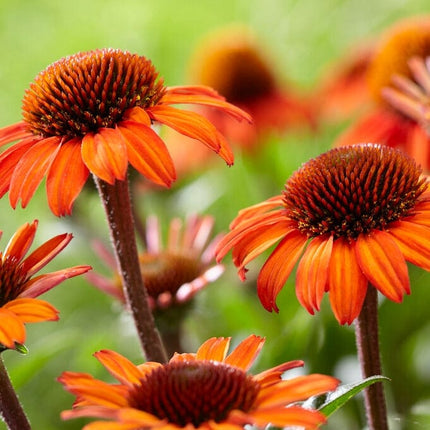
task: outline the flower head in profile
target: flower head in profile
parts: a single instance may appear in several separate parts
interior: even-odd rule
[[[59,216],[71,213],[73,202],[79,194],[90,173],[112,185],[117,180],[124,180],[129,163],[144,176],[157,184],[169,187],[176,178],[175,168],[169,153],[163,141],[150,127],[154,123],[164,124],[187,136],[198,140],[221,156],[229,166],[233,163],[233,154],[224,136],[205,118],[199,114],[174,108],[173,104],[197,104],[208,105],[232,116],[235,120],[250,119],[249,115],[229,103],[211,88],[200,86],[165,87],[151,62],[145,57],[114,49],[102,49],[76,54],[62,59],[50,65],[36,77],[24,96],[22,104],[23,121],[0,130],[0,145],[19,140],[0,155],[0,197],[8,191],[11,205],[15,208],[20,200],[23,207],[27,205],[45,175],[49,206],[54,214]]]
[[[33,276],[47,264],[59,253],[65,248],[72,238],[72,234],[62,234],[54,237],[37,248],[29,255],[25,257],[33,242],[36,233],[38,222],[29,223],[25,224],[19,228],[10,240],[4,251],[0,253],[0,343],[3,348],[14,349],[16,343],[21,344],[25,342],[26,337],[25,324],[36,322],[58,320],[58,312],[52,305],[45,301],[35,298],[67,279],[84,273],[92,268],[88,266],[77,266],[37,276]]]
[[[230,227],[231,231],[222,239],[216,251],[218,261],[233,249],[233,262],[238,267],[240,278],[245,279],[246,265],[271,246],[279,242],[260,271],[257,282],[258,294],[263,305],[268,311],[277,310],[276,299],[298,261],[296,277],[296,294],[302,306],[312,314],[319,309],[324,293],[328,292],[332,309],[340,324],[351,324],[359,314],[368,288],[375,288],[392,301],[401,302],[404,295],[411,293],[406,261],[430,271],[430,195],[429,184],[412,158],[394,148],[373,144],[362,144],[333,149],[306,163],[287,180],[283,194],[241,211]]]
[[[213,217],[193,215],[186,220],[185,227],[179,218],[171,219],[165,246],[163,246],[158,218],[154,216],[148,217],[145,233],[146,251],[138,253],[143,281],[148,293],[151,306],[154,311],[159,311],[175,306],[179,306],[191,300],[195,295],[199,291],[209,283],[215,281],[224,271],[223,266],[214,262],[214,249],[220,239],[219,235],[210,240],[214,222]],[[124,295],[120,278],[116,275],[112,280],[96,273],[91,272],[87,274],[88,279],[98,288],[125,303]],[[101,258],[115,271],[116,265],[115,260],[102,245],[97,244],[97,249]]]
[[[167,364],[149,362],[137,366],[116,352],[103,349],[94,355],[117,380],[118,384],[109,384],[96,379],[87,373],[64,372],[58,379],[76,398],[73,409],[62,413],[63,420],[84,416],[104,419],[109,421],[96,421],[84,427],[85,430],[123,429],[134,430],[155,428],[169,430],[184,428],[218,430],[224,428],[241,429],[248,424],[264,429],[269,423],[277,427],[298,426],[313,430],[326,421],[320,412],[303,408],[298,403],[312,396],[334,390],[338,384],[337,380],[328,376],[316,374],[301,376],[286,380],[281,379],[281,373],[304,364],[300,361],[287,362],[256,375],[246,373],[263,347],[264,339],[257,336],[251,335],[243,341],[227,356],[230,338],[210,338],[194,353],[175,354]]]
[[[375,142],[401,149],[417,160],[426,172],[430,171],[430,143],[428,135],[415,118],[405,115],[403,111],[387,101],[384,95],[387,87],[396,87],[395,82],[406,79],[416,80],[410,68],[410,62],[414,57],[425,58],[430,55],[430,16],[426,15],[407,19],[398,23],[383,34],[368,69],[367,79],[368,83],[368,91],[375,102],[372,110],[361,117],[339,136],[334,146],[344,146],[364,142]]]

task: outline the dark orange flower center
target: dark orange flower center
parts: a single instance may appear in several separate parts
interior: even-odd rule
[[[360,234],[369,232],[375,229],[384,230],[390,223],[412,214],[418,198],[427,187],[425,179],[421,177],[421,171],[416,165],[413,159],[399,151],[385,146],[368,144],[336,148],[325,153],[303,165],[285,184],[284,201],[287,216],[296,222],[299,230],[310,237],[321,235],[332,235],[336,238],[344,237],[349,240],[357,238]]]
[[[13,300],[17,298],[22,291],[22,287],[27,280],[27,273],[22,271],[22,267],[15,258],[6,257],[4,260],[0,260],[0,307]]]
[[[188,255],[181,253],[164,252],[157,254],[142,253],[139,257],[142,276],[149,295],[156,298],[161,294],[165,292],[170,292],[173,296],[183,284],[188,283],[192,281],[202,274],[204,268],[199,258],[194,255]]]
[[[156,82],[158,74],[150,61],[144,57],[114,49],[103,49],[76,54],[62,59],[50,65],[36,77],[24,96],[22,108],[24,121],[28,123],[31,132],[45,137],[54,136],[80,137],[89,132],[94,132],[103,127],[113,128],[122,118],[126,110],[135,106],[149,107],[155,105],[163,94],[164,89],[162,80]]]
[[[222,422],[226,419],[230,411],[237,410],[247,412],[252,408],[260,388],[259,383],[240,369],[216,361],[194,361],[190,362],[172,362],[155,369],[150,373],[132,393],[132,406],[181,427],[191,424],[196,428],[208,421]]]
[[[415,56],[424,58],[430,55],[430,16],[425,16],[420,18],[410,19],[403,21],[392,29],[385,37],[370,66],[368,76],[369,88],[374,98],[381,103],[386,103],[381,95],[382,88],[391,86],[392,82],[391,80],[394,75],[402,75],[413,80],[408,64],[408,60]]]
[[[203,84],[212,87],[225,97],[230,103],[246,103],[264,95],[271,93],[275,87],[274,77],[266,63],[261,57],[255,48],[247,44],[233,41],[231,45],[221,46],[215,49],[207,49],[199,64],[198,80]]]

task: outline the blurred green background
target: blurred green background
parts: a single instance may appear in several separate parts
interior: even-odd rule
[[[310,94],[327,67],[357,41],[369,38],[400,18],[430,10],[428,0],[348,0],[201,0],[197,1],[173,0],[76,0],[72,1],[0,0],[0,127],[19,121],[22,95],[36,74],[58,58],[81,51],[104,47],[122,48],[151,58],[168,86],[185,84],[189,57],[200,40],[208,31],[232,23],[248,24],[274,61],[277,74]],[[115,349],[136,363],[143,361],[131,319],[122,312],[120,306],[81,278],[70,280],[43,296],[61,310],[59,322],[28,325],[28,356],[8,351],[4,355],[6,366],[35,430],[80,429],[87,420],[61,421],[59,412],[71,407],[73,399],[55,379],[64,370],[88,372],[107,381],[109,376],[91,354],[102,348]],[[210,336],[233,336],[235,343],[252,333],[267,336],[266,344],[253,372],[293,359],[305,359],[305,372],[331,373],[347,384],[361,379],[355,356],[354,327],[339,327],[325,298],[320,314],[311,316],[299,306],[294,292],[293,275],[278,298],[280,314],[270,314],[263,309],[256,297],[254,281],[262,260],[250,265],[249,280],[243,284],[238,280],[229,255],[225,260],[226,274],[199,295],[186,323],[186,344],[190,352]],[[148,193],[137,205],[147,213],[156,213],[166,224],[173,215],[183,216],[196,211],[215,216],[217,231],[225,231],[239,209],[261,201],[280,192],[286,179],[303,162],[330,148],[333,138],[346,124],[323,126],[318,135],[302,132],[269,138],[257,160],[237,151],[235,166],[229,169],[217,158],[214,166],[188,178],[180,178],[170,191]],[[392,429],[430,429],[430,371],[429,274],[410,266],[412,293],[401,305],[383,301],[380,307],[381,334],[384,374],[393,380],[386,385]],[[47,208],[45,191],[42,185],[26,210],[9,208],[7,195],[0,202],[0,228],[3,232],[2,250],[13,232],[24,222],[39,219],[38,244],[59,233],[72,232],[76,239],[45,269],[51,271],[78,264],[90,264],[99,272],[109,274],[90,248],[90,240],[97,237],[108,243],[108,236],[97,195],[88,190],[79,196],[72,218],[56,219]],[[357,398],[335,414],[325,428],[357,430],[365,427],[361,399]]]

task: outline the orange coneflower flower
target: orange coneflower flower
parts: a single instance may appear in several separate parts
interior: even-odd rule
[[[248,424],[264,429],[269,423],[277,427],[298,426],[313,430],[327,420],[320,412],[303,408],[297,403],[311,396],[334,390],[338,384],[337,380],[328,376],[316,374],[296,377],[289,380],[282,380],[280,375],[287,370],[304,365],[301,361],[287,362],[254,376],[247,373],[262,347],[265,339],[252,335],[243,341],[226,357],[231,338],[211,338],[202,345],[196,353],[175,354],[167,364],[149,362],[137,366],[116,352],[105,350],[97,352],[95,356],[117,380],[120,384],[107,384],[85,373],[65,372],[58,379],[77,398],[72,410],[62,412],[63,419],[86,416],[106,419],[112,422],[96,421],[83,428],[88,430],[121,429],[135,430],[156,428],[170,430],[183,428],[217,430],[222,428],[241,429]]]
[[[289,84],[282,84],[275,71],[275,67],[268,58],[264,49],[247,27],[234,25],[219,29],[207,35],[199,44],[190,61],[190,81],[212,87],[229,101],[250,114],[253,119],[253,124],[244,123],[238,124],[226,116],[200,105],[198,112],[208,118],[233,144],[241,147],[245,150],[255,149],[262,141],[265,134],[272,132],[283,132],[292,128],[313,128],[315,124],[315,115],[313,104],[303,96]],[[170,132],[166,139],[176,165],[184,172],[200,167],[209,161],[210,153],[205,153],[195,145],[186,145],[184,154],[184,138]]]
[[[166,244],[163,248],[159,222],[157,217],[153,216],[148,217],[145,234],[146,238],[146,251],[138,253],[143,281],[148,293],[151,307],[155,311],[161,311],[172,306],[184,304],[193,298],[195,294],[209,283],[214,281],[223,273],[224,269],[222,265],[214,263],[214,248],[220,239],[219,235],[209,241],[215,220],[210,216],[201,216],[193,215],[188,218],[184,228],[179,218],[171,219]],[[110,279],[91,271],[86,277],[98,288],[125,303],[125,299],[121,282],[118,276]],[[96,242],[96,250],[105,263],[116,271],[115,260],[103,246]]]
[[[50,65],[36,77],[23,99],[23,121],[0,130],[0,146],[21,139],[0,156],[0,197],[8,191],[11,205],[15,208],[20,198],[23,208],[27,205],[44,176],[47,176],[47,192],[49,205],[53,213],[58,216],[70,214],[73,203],[91,172],[102,180],[112,184],[117,180],[125,180],[128,162],[149,180],[164,186],[170,186],[177,176],[169,153],[162,140],[150,127],[155,122],[164,124],[191,138],[199,140],[222,157],[230,166],[233,162],[233,154],[223,135],[206,119],[199,114],[173,108],[172,104],[190,103],[208,105],[229,114],[237,120],[250,120],[249,115],[227,102],[211,88],[200,86],[165,87],[151,62],[144,57],[114,49],[102,49],[76,54],[62,59]]]
[[[222,240],[216,250],[218,262],[233,248],[233,262],[239,269],[239,275],[244,280],[248,263],[272,245],[281,240],[262,268],[257,281],[258,294],[263,305],[268,311],[277,310],[276,298],[299,259],[296,277],[296,294],[301,304],[312,314],[319,309],[324,292],[329,292],[331,306],[338,321],[342,324],[350,324],[360,313],[369,282],[388,298],[400,303],[404,295],[411,293],[406,260],[430,271],[430,188],[413,160],[401,151],[375,144],[363,144],[333,149],[306,163],[287,180],[283,194],[241,211],[231,225],[231,231]]]
[[[343,133],[339,137],[335,143],[336,146],[342,146],[365,142],[375,142],[398,148],[406,152],[418,161],[426,172],[430,170],[430,152],[427,148],[430,143],[429,138],[420,125],[415,119],[405,116],[402,111],[395,108],[386,101],[383,96],[383,89],[392,85],[392,79],[396,76],[413,79],[413,76],[409,68],[409,61],[414,57],[424,58],[430,55],[430,15],[406,19],[398,23],[383,36],[368,70],[368,90],[377,104],[372,111],[361,118]]]
[[[40,295],[67,279],[84,273],[92,268],[88,266],[77,266],[33,277],[33,275],[40,270],[65,248],[72,238],[72,234],[64,234],[56,236],[46,242],[31,253],[28,257],[24,258],[33,242],[36,232],[38,221],[21,226],[11,238],[4,252],[0,253],[0,340],[1,348],[7,348],[14,349],[16,343],[21,344],[26,340],[25,323],[54,320],[58,320],[58,311],[46,301],[35,299]]]

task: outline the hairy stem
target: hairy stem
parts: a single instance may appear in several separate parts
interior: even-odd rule
[[[379,345],[378,318],[377,291],[373,286],[369,285],[365,300],[360,314],[356,321],[356,340],[359,360],[361,365],[362,373],[364,378],[376,375],[381,375],[382,373]],[[386,405],[383,385],[382,382],[377,382],[366,388],[364,392],[366,412],[369,430],[388,430]]]
[[[123,284],[124,291],[127,303],[132,313],[140,340],[147,360],[164,363],[168,360],[148,302],[148,295],[142,279],[136,242],[134,222],[129,190],[128,181],[117,181],[112,185],[94,176],[106,214],[110,230],[111,238]]]

